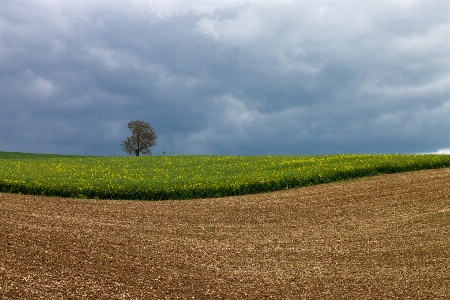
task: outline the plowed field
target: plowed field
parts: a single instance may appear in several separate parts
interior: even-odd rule
[[[152,202],[96,200],[85,200],[6,194],[0,194],[0,299],[345,299],[408,299],[444,299],[450,295],[450,168],[364,178],[336,183],[254,195],[210,199]]]

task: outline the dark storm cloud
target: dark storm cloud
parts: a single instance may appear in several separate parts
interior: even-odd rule
[[[288,154],[422,152],[446,151],[450,145],[450,3],[445,1],[121,1],[3,1],[1,5],[1,26],[0,63],[1,89],[0,150],[105,155],[121,155],[120,142],[129,134],[125,124],[139,118],[150,122],[160,137],[153,153],[256,154]]]

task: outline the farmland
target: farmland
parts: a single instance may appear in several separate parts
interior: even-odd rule
[[[43,155],[2,152],[0,159],[0,299],[324,299],[378,299],[382,298],[445,299],[450,292],[450,162],[449,155],[342,155],[320,156],[165,156],[143,157],[98,157]],[[180,199],[205,196],[211,198],[161,201],[133,201],[60,198],[41,195],[85,198],[126,199]]]
[[[134,201],[78,199],[0,193],[0,299],[327,299],[448,299],[450,290],[450,168],[383,175],[260,194],[181,201]]]
[[[313,156],[209,156],[197,155],[131,157],[103,157],[69,156],[0,152],[0,192],[83,198],[156,200],[218,197],[259,193],[375,175],[436,168],[450,167],[450,155],[382,155],[352,154]]]

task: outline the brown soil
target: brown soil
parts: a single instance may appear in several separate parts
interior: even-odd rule
[[[255,195],[209,199],[155,202],[84,200],[5,194],[0,194],[0,299],[300,299],[349,299],[408,299],[444,299],[450,295],[450,168],[380,176],[330,184]]]

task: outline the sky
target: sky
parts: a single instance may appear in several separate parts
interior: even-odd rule
[[[119,144],[131,134],[126,124],[133,120],[142,120],[150,123],[158,135],[157,144],[152,150],[153,155],[203,154],[220,155],[313,155],[349,153],[450,153],[450,0],[358,1],[339,0],[329,1],[232,1],[173,1],[169,0],[153,1],[2,0],[0,4],[0,151],[93,155],[126,155]]]

